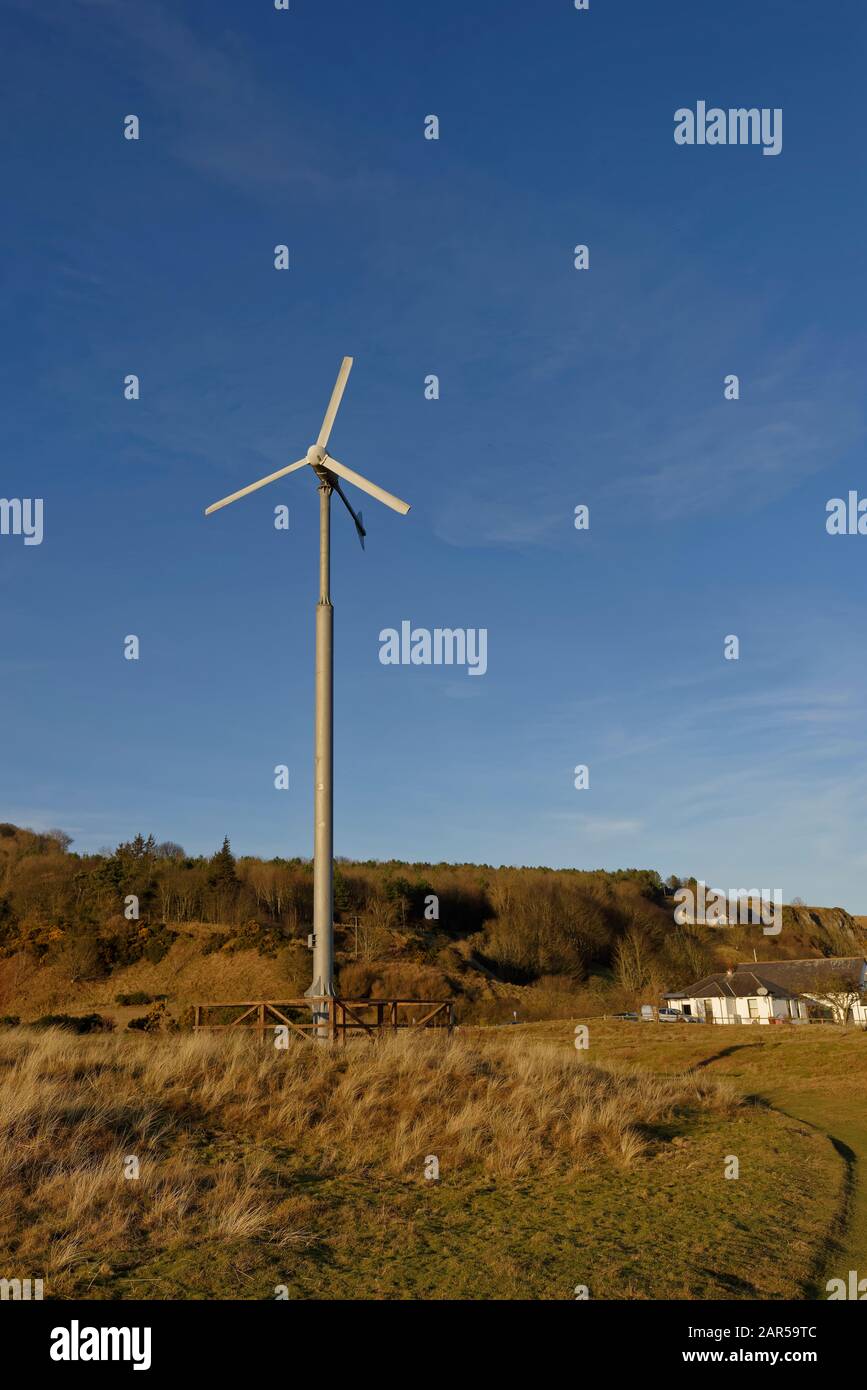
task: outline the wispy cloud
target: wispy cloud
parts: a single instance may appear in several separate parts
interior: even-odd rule
[[[639,819],[596,816],[579,816],[574,820],[579,833],[586,837],[596,839],[606,839],[638,834],[642,829],[642,823]]]
[[[215,25],[203,6],[200,23],[193,25],[169,6],[149,0],[144,5],[117,0],[79,0],[40,16],[28,0],[18,0],[18,9],[53,26],[64,25],[71,43],[101,43],[113,62],[141,83],[164,124],[168,151],[188,167],[250,193],[278,191],[293,187],[327,190],[337,182],[323,165],[321,141],[316,143],[316,159],[309,156],[314,142],[305,138],[305,110],[293,108],[289,97],[263,82],[261,70],[238,33]]]
[[[863,436],[863,419],[850,394],[833,381],[824,381],[819,394],[812,399],[789,397],[749,405],[743,402],[729,403],[730,414],[722,421],[719,403],[684,421],[671,420],[662,440],[645,440],[639,457],[633,444],[623,454],[624,470],[609,491],[631,512],[650,506],[656,515],[675,519],[707,512],[737,499],[739,510],[753,511],[796,488],[810,475],[824,471]]]
[[[492,490],[470,486],[452,494],[436,509],[433,525],[434,535],[451,545],[490,547],[494,546],[519,547],[539,544],[556,535],[557,530],[569,530],[570,516],[564,514],[562,505],[558,508],[544,501],[537,507],[492,498]]]

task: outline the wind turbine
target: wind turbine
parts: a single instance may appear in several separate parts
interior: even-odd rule
[[[324,1039],[328,1032],[329,1005],[326,1000],[334,995],[333,968],[333,608],[330,595],[330,504],[332,491],[338,494],[353,519],[363,548],[366,533],[360,512],[354,511],[338,480],[343,479],[404,516],[410,510],[409,505],[334,459],[325,451],[353,364],[353,358],[344,356],[316,442],[310,446],[305,457],[233,493],[206,508],[206,516],[299,469],[309,466],[319,480],[319,598],[316,611],[314,802],[314,942],[313,981],[307,993],[311,998],[315,1036]]]

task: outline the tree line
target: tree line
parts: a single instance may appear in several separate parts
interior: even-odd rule
[[[212,924],[215,947],[256,948],[266,953],[306,938],[312,922],[313,886],[310,859],[235,857],[227,837],[211,856],[189,856],[179,844],[142,834],[96,854],[77,854],[64,831],[37,832],[0,824],[0,955],[24,951],[41,960],[62,957],[83,974],[140,958],[159,961],[185,923]],[[524,983],[549,974],[581,980],[593,966],[609,968],[623,981],[642,987],[661,953],[673,964],[702,950],[686,933],[674,933],[660,875],[652,870],[592,871],[337,860],[334,875],[335,925],[359,960],[378,959],[398,947],[441,950],[456,942],[468,942],[480,964],[507,980]]]

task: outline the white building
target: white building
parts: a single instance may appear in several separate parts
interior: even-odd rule
[[[806,1002],[784,987],[765,980],[746,967],[739,968],[708,976],[680,992],[667,994],[664,999],[669,1008],[686,1016],[698,1017],[709,1023],[730,1024],[769,1023],[773,1020],[806,1022],[808,1018]]]
[[[721,1024],[788,1022],[803,1023],[816,1016],[867,1027],[867,959],[860,957],[833,957],[805,960],[742,963],[726,971],[710,975],[681,991],[667,994],[665,1000],[669,1008],[686,1016]]]
[[[867,959],[861,956],[849,957],[829,957],[756,963],[753,968],[765,979],[787,988],[808,1001],[811,1016],[825,1015],[837,1022],[867,1026]]]

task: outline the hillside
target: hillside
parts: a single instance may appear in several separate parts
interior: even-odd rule
[[[591,871],[461,865],[337,861],[335,868],[336,965],[340,992],[352,996],[454,997],[459,1018],[491,1022],[511,1018],[536,1019],[616,1011],[739,960],[825,956],[867,950],[866,925],[841,908],[785,907],[781,934],[766,937],[759,926],[685,927],[675,924],[669,886],[653,870]],[[39,834],[4,823],[0,828],[0,1014],[29,1020],[51,1012],[110,1012],[121,1024],[142,1015],[144,1003],[117,1004],[118,995],[166,996],[169,1012],[178,1018],[193,1000],[299,997],[309,984],[311,963],[306,941],[312,914],[312,872],[309,860],[234,858],[228,841],[210,857],[188,857],[179,845],[141,837],[101,854],[77,855],[62,831]]]

